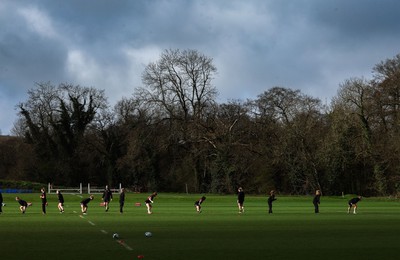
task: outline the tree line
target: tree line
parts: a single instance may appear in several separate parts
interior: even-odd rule
[[[104,91],[91,87],[67,84],[54,85],[49,82],[39,83],[29,91],[27,100],[17,105],[19,117],[13,130],[14,138],[3,139],[0,143],[0,178],[28,180],[67,186],[88,182],[101,185],[120,183],[139,191],[157,191],[234,193],[240,185],[250,193],[264,193],[272,189],[289,194],[309,194],[319,188],[325,194],[356,193],[366,195],[382,195],[397,194],[400,190],[400,54],[381,62],[373,67],[371,80],[356,77],[345,80],[339,87],[337,94],[329,104],[323,104],[320,99],[305,94],[298,90],[277,86],[266,90],[254,99],[242,100],[231,100],[224,103],[217,103],[218,90],[212,83],[217,71],[212,59],[195,50],[170,50],[163,52],[158,60],[147,65],[142,74],[143,87],[135,89],[130,97],[124,97],[113,107],[109,106]]]

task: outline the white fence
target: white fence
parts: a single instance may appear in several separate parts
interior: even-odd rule
[[[104,191],[105,187],[91,187],[90,182],[87,189],[89,195],[90,194],[102,194]],[[110,190],[114,193],[118,193],[120,192],[122,188],[122,184],[120,182],[119,187],[120,188],[110,188]]]
[[[48,194],[55,193],[58,189],[61,193],[70,194],[83,194],[83,189],[82,184],[81,182],[78,188],[59,188],[55,187],[50,183],[48,183]]]
[[[70,187],[66,188],[54,187],[50,182],[48,185],[48,194],[55,193],[58,189],[61,193],[66,194],[85,194],[83,193],[92,194],[100,194],[104,192],[104,187],[92,187],[89,182],[87,185],[87,188],[83,186],[81,182],[78,187]],[[115,193],[119,193],[120,192],[122,188],[122,184],[120,183],[118,188],[110,188],[111,191]]]

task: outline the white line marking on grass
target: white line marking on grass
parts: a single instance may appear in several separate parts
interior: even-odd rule
[[[116,241],[127,249],[127,250],[132,251],[133,249],[122,240],[118,240]]]
[[[127,250],[132,251],[133,249],[122,240],[117,240],[117,244],[118,243],[127,249]],[[101,229],[100,231],[104,234],[108,234],[109,233],[105,230]],[[93,221],[88,221],[88,222],[90,225],[95,226],[95,223],[91,222]],[[84,216],[80,215],[78,216],[83,219],[84,219]],[[76,211],[73,212],[76,213]]]
[[[133,249],[129,246],[125,244],[124,245],[127,250],[132,251]]]
[[[75,195],[81,198],[83,198],[83,196],[79,195]]]
[[[72,212],[76,214],[78,212],[74,211]]]

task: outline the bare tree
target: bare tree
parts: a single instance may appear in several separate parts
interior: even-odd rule
[[[316,132],[318,128],[322,125],[322,108],[321,101],[303,94],[299,90],[295,90],[279,87],[274,87],[260,95],[255,102],[257,106],[258,115],[260,122],[269,122],[270,125],[274,125],[274,138],[277,140],[273,142],[275,146],[270,164],[279,169],[275,171],[282,175],[279,179],[285,179],[288,183],[288,188],[294,193],[303,193],[311,191],[311,189],[321,189],[320,178],[320,163],[317,156],[319,147],[323,139],[320,132]],[[270,139],[266,139],[267,142],[272,143]]]
[[[201,162],[206,148],[204,144],[211,145],[205,135],[208,130],[206,121],[209,114],[215,107],[215,100],[217,93],[216,88],[212,85],[212,81],[217,70],[213,64],[212,59],[202,54],[195,50],[170,50],[163,51],[159,60],[146,66],[145,70],[142,75],[142,80],[145,87],[137,90],[136,97],[139,100],[144,100],[152,114],[163,121],[168,120],[169,145],[179,144],[172,153],[180,154],[182,149],[189,149],[195,178],[194,185],[196,190],[200,185],[198,180],[204,171],[204,162]]]
[[[209,105],[214,103],[217,92],[215,87],[211,83],[216,72],[216,68],[213,64],[211,59],[195,50],[167,50],[162,53],[159,61],[147,65],[142,76],[142,80],[146,88],[139,91],[139,93],[144,93],[144,98],[163,110],[168,117],[175,118],[182,118],[187,119],[191,117],[201,117],[204,110]]]

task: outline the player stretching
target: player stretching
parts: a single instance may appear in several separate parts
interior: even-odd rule
[[[354,211],[353,214],[356,214],[357,204],[360,200],[361,202],[362,196],[357,196],[359,197],[354,198],[350,200],[349,199],[348,206],[348,215],[350,212],[352,207],[354,207]]]
[[[201,197],[201,198],[194,203],[196,210],[198,213],[201,213],[201,205],[204,201],[205,199],[206,201],[206,197],[204,196]]]
[[[20,205],[20,210],[22,214],[26,214],[25,213],[27,207],[32,205],[32,203],[29,203],[23,200],[18,197],[15,198],[16,200]]]
[[[90,197],[81,201],[81,210],[83,215],[86,215],[87,214],[88,204],[90,201],[94,199],[94,197],[92,194]]]
[[[157,192],[153,192],[145,201],[145,202],[147,208],[147,212],[148,214],[152,214],[152,204],[154,199],[157,195]]]
[[[244,206],[243,206],[245,198],[245,194],[242,188],[243,187],[239,187],[238,191],[238,195],[237,202],[239,210],[239,213],[243,213],[244,211]]]

